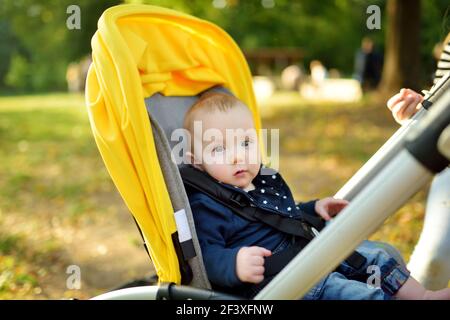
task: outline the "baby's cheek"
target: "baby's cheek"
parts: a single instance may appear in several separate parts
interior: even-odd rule
[[[223,168],[222,174],[225,178],[226,179],[231,182],[232,181],[234,180],[234,173],[233,169],[229,166],[223,166],[226,168]]]
[[[210,174],[217,179],[217,180],[226,182],[230,179],[230,175],[228,173],[227,166],[222,164],[217,164],[210,167],[211,172]]]
[[[254,162],[256,163],[252,163],[249,165],[253,173],[254,172],[256,174],[258,173],[261,165],[261,162],[259,161]]]

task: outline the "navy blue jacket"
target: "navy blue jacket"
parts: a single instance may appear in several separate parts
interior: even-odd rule
[[[211,282],[219,286],[232,288],[243,284],[236,275],[236,257],[238,250],[245,246],[260,246],[272,251],[290,236],[258,221],[253,222],[243,218],[203,193],[195,191],[188,194],[196,228],[197,235],[199,240],[208,277]],[[296,204],[287,185],[279,174],[275,173],[271,175],[258,175],[252,182],[255,186],[255,190],[247,192],[239,188],[222,183],[225,187],[233,189],[247,196],[255,205],[264,209],[270,214],[278,214],[293,217],[303,214],[317,215],[314,209],[316,199],[306,203]]]

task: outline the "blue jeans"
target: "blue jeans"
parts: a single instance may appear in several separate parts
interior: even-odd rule
[[[364,241],[356,250],[367,259],[366,263],[360,268],[356,269],[352,267],[345,262],[341,263],[337,269],[323,278],[302,298],[306,300],[387,300],[392,299],[395,294],[411,275],[406,268],[405,264],[397,250],[391,246],[385,243],[370,241]]]

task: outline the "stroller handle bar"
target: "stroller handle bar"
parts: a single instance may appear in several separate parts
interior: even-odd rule
[[[385,166],[393,157],[399,153],[403,145],[406,136],[428,112],[427,110],[450,88],[450,73],[448,73],[435,85],[431,89],[427,94],[424,101],[422,103],[423,108],[412,118],[410,122],[399,128],[389,140],[363,165],[347,182],[335,195],[334,197],[340,199],[352,200],[363,187]]]

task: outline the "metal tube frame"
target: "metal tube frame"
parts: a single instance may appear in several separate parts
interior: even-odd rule
[[[427,110],[421,108],[408,123],[399,128],[386,142],[344,185],[335,195],[334,197],[340,199],[352,200],[361,189],[396,155],[402,148],[405,137],[417,124],[426,114]],[[434,104],[450,87],[450,73],[448,73],[429,91],[425,97],[425,100]]]

